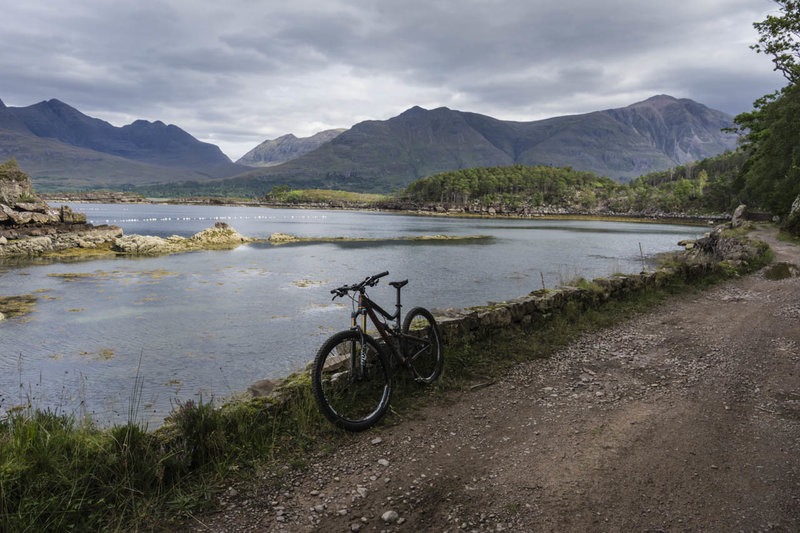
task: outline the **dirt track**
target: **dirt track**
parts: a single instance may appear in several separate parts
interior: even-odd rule
[[[791,531],[800,531],[800,277],[769,281],[762,272],[699,293],[682,296],[634,320],[602,332],[584,336],[553,357],[520,365],[495,384],[433,403],[397,425],[361,435],[332,455],[312,460],[311,466],[278,492],[234,486],[221,500],[222,513],[199,518],[191,527],[197,531]],[[776,260],[800,265],[800,247],[778,242],[761,230],[776,253]]]

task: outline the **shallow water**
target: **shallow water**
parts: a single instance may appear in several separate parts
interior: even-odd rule
[[[96,421],[124,423],[128,419],[137,371],[143,384],[141,397],[135,408],[138,417],[156,427],[176,401],[227,396],[246,389],[254,380],[282,376],[305,366],[328,335],[349,326],[349,300],[331,302],[330,289],[387,269],[392,273],[386,280],[410,279],[402,294],[405,310],[419,304],[431,308],[465,307],[512,299],[545,286],[550,288],[575,277],[591,278],[618,272],[641,271],[640,243],[646,260],[658,253],[677,249],[678,240],[698,237],[703,227],[587,221],[446,218],[338,211],[194,206],[73,204],[74,210],[86,212],[91,223],[120,225],[126,233],[190,236],[222,219],[246,236],[266,238],[275,231],[306,237],[346,237],[380,239],[376,242],[303,243],[274,246],[267,243],[249,244],[230,251],[208,251],[153,258],[123,258],[24,266],[0,266],[0,296],[34,293],[38,297],[32,314],[0,322],[0,412],[29,401],[39,407],[90,414]],[[391,238],[439,234],[492,236],[478,241],[395,241]],[[389,310],[394,302],[394,290],[382,283],[369,293]]]

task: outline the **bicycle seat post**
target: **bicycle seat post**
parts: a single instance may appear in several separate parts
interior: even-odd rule
[[[401,281],[393,281],[388,284],[395,287],[397,292],[396,305],[396,317],[397,327],[400,328],[400,311],[402,306],[401,303],[401,288],[408,283],[408,279]]]
[[[396,309],[397,321],[399,325],[400,319],[400,310],[402,306],[401,303],[401,291],[402,285],[398,285],[396,288],[397,297],[396,300]]]

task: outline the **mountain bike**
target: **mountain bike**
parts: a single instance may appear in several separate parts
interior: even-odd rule
[[[389,282],[397,291],[395,314],[390,314],[367,296],[366,289],[377,285],[380,278],[387,276],[389,272],[381,272],[353,285],[347,285],[331,290],[334,299],[347,296],[352,300],[351,328],[334,334],[322,345],[315,357],[312,369],[312,388],[315,399],[323,415],[336,426],[352,431],[366,430],[378,422],[388,409],[394,386],[393,366],[404,367],[415,381],[428,384],[436,380],[443,369],[443,352],[440,332],[432,313],[423,307],[413,307],[401,322],[401,290],[409,280]],[[367,332],[367,317],[373,323],[382,342],[377,340]],[[391,327],[387,321],[395,321]]]

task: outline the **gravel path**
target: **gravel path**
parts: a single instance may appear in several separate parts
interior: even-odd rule
[[[334,453],[310,459],[310,467],[298,474],[287,473],[279,490],[272,481],[261,487],[233,487],[220,499],[220,513],[199,517],[189,526],[192,531],[776,531],[800,531],[800,277],[768,280],[764,271],[704,291],[675,298],[651,312],[608,330],[584,336],[549,359],[520,364],[495,383],[468,393],[452,394],[414,413],[402,423],[360,435]],[[777,242],[767,230],[759,230],[776,252],[776,260],[800,265],[800,247]]]

